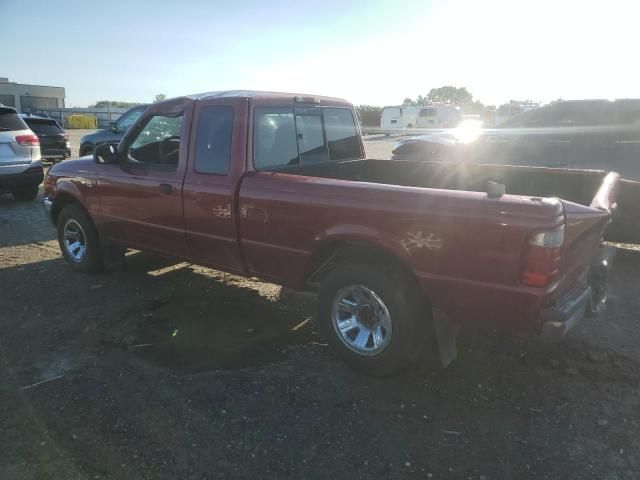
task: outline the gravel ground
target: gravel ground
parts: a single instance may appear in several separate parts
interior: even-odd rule
[[[358,375],[341,364],[317,336],[309,320],[312,310],[309,299],[281,292],[278,286],[183,263],[177,265],[139,252],[128,255],[126,270],[102,275],[84,275],[72,272],[60,256],[53,230],[43,217],[39,201],[20,205],[7,195],[0,198],[0,432],[0,479],[215,479],[260,478],[523,479],[637,479],[640,475],[640,329],[637,322],[640,251],[634,246],[620,247],[611,278],[612,290],[610,307],[601,317],[588,319],[564,341],[552,344],[533,337],[509,337],[463,331],[459,359],[444,371],[427,362],[410,371],[379,380]],[[373,155],[367,139],[369,155],[381,157],[393,140],[380,140]]]

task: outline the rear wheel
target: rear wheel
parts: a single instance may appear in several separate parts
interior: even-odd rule
[[[13,190],[12,193],[14,197],[17,201],[32,201],[37,197],[39,189],[39,185],[29,185],[31,186],[22,187],[18,189]]]
[[[430,318],[421,296],[410,280],[394,269],[368,265],[352,264],[338,267],[327,275],[320,288],[318,299],[318,329],[329,344],[347,364],[357,370],[370,375],[382,376],[408,366],[417,361],[422,347],[426,345]]]
[[[71,204],[63,208],[58,217],[57,224],[57,233],[59,245],[63,255],[67,262],[75,269],[82,272],[92,273],[104,270],[104,264],[97,229],[86,212],[79,206]]]

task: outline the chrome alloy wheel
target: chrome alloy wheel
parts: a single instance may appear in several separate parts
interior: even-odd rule
[[[86,236],[80,224],[75,219],[69,219],[64,226],[63,232],[64,236],[64,246],[67,253],[72,260],[79,263],[84,259],[86,252]]]
[[[333,328],[340,339],[350,350],[361,355],[376,355],[385,350],[389,343],[392,335],[392,323],[390,314],[383,300],[373,291],[363,285],[350,285],[339,290],[333,299],[331,312]]]

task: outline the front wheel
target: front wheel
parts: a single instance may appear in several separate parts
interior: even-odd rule
[[[20,188],[12,191],[12,194],[17,201],[32,201],[37,197],[39,189],[39,185],[31,185],[29,186]]]
[[[80,148],[80,155],[81,157],[84,156],[92,155],[93,153],[93,148],[91,145],[87,145]]]
[[[70,204],[63,208],[58,217],[57,224],[57,233],[60,249],[66,261],[76,270],[88,273],[98,272],[104,270],[104,264],[97,229],[86,212],[79,205]]]
[[[340,266],[328,274],[320,287],[318,299],[318,329],[329,344],[347,364],[357,370],[370,375],[382,376],[413,364],[418,358],[422,347],[426,345],[430,316],[416,287],[400,272],[382,267],[354,264]]]

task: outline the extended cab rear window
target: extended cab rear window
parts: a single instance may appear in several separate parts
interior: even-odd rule
[[[0,132],[5,131],[9,131],[28,130],[29,128],[16,112],[12,110],[6,110],[0,108]]]
[[[281,167],[360,158],[361,154],[359,139],[354,118],[350,109],[329,107],[291,108],[258,107],[254,113],[254,135],[253,139],[254,167],[258,170],[266,170]]]

